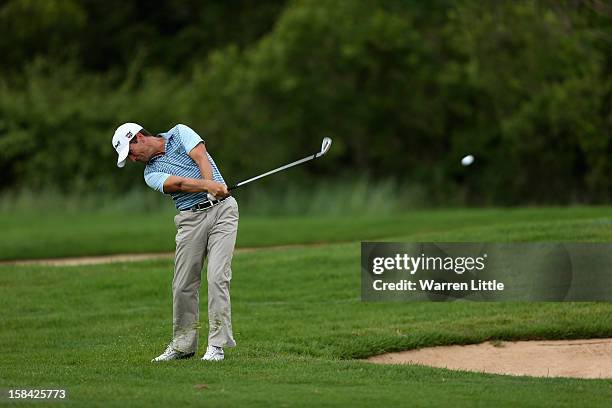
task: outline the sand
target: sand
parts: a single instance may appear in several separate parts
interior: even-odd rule
[[[612,339],[589,339],[585,340],[537,341],[491,342],[463,346],[459,345],[427,348],[386,354],[370,357],[367,361],[380,364],[416,364],[450,369],[499,374],[541,377],[561,377],[597,379],[602,378],[612,378]]]

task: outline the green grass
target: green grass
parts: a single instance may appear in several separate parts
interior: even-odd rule
[[[273,178],[258,181],[257,185],[239,189],[233,192],[240,204],[241,212],[250,216],[289,215],[299,216],[370,215],[395,214],[431,203],[426,200],[425,190],[415,185],[401,185],[394,181],[377,179],[373,181],[364,176],[352,174],[348,177],[319,180],[315,183],[304,181],[295,183],[295,175],[280,173]],[[44,213],[122,213],[171,211],[175,208],[169,197],[161,195],[145,186],[140,177],[134,188],[126,192],[92,191],[62,193],[52,189],[11,191],[0,193],[0,213],[19,213],[25,215],[40,212],[42,207]],[[460,193],[454,202],[445,201],[446,205],[460,205]],[[368,205],[363,205],[366,197]]]
[[[374,406],[383,405],[396,406],[608,406],[612,396],[612,380],[540,379],[459,372],[415,366],[378,366],[354,359],[378,353],[433,345],[473,343],[492,340],[612,337],[612,305],[605,303],[361,303],[360,298],[359,243],[352,242],[304,248],[265,249],[235,255],[232,291],[235,336],[239,347],[227,350],[227,360],[219,364],[206,364],[196,359],[153,366],[148,360],[162,351],[171,334],[171,260],[79,267],[0,266],[0,306],[2,311],[0,387],[44,387],[67,388],[72,405],[119,406]],[[401,216],[394,222],[371,219],[354,228],[346,219],[329,232],[323,221],[277,220],[252,220],[253,239],[258,226],[265,243],[279,226],[307,240],[314,225],[323,239],[355,240],[370,234],[397,238],[438,240],[609,241],[611,237],[607,208],[577,208],[571,209],[475,210],[423,212]],[[203,352],[206,328],[202,328],[200,354]],[[201,302],[204,311],[206,303],[204,290]]]
[[[240,221],[238,247],[255,247],[279,245],[383,239],[447,240],[492,240],[501,241],[558,239],[553,234],[550,238],[539,232],[541,222],[564,228],[570,224],[576,228],[564,239],[599,240],[607,241],[611,239],[612,207],[573,207],[565,208],[479,209],[414,211],[399,215],[367,215],[306,217],[242,217]],[[165,252],[173,250],[175,229],[172,212],[165,211],[142,213],[133,211],[124,213],[77,212],[63,213],[48,212],[0,213],[0,225],[3,235],[0,245],[0,260],[96,255],[119,253]],[[510,224],[516,229],[505,231]]]

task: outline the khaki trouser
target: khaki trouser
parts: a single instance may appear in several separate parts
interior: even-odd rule
[[[182,211],[174,217],[177,229],[176,242],[175,265],[173,284],[173,337],[172,346],[176,350],[188,353],[197,352],[198,344],[199,314],[199,291],[204,258],[208,257],[207,279],[208,283],[208,315],[209,325],[208,344],[220,347],[234,347],[235,343],[232,332],[230,294],[231,264],[236,237],[239,217],[237,202],[232,196],[218,204],[204,211]]]

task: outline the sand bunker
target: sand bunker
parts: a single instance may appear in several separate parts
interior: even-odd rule
[[[442,368],[510,375],[522,375],[540,377],[607,378],[612,378],[612,339],[590,339],[589,340],[547,341],[494,342],[462,346],[457,345],[419,349],[370,357],[367,361],[382,364],[416,364]]]

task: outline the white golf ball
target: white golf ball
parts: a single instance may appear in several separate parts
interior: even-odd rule
[[[474,161],[474,156],[472,155],[468,155],[464,157],[463,157],[461,161],[461,163],[463,166],[467,166],[471,165]]]

